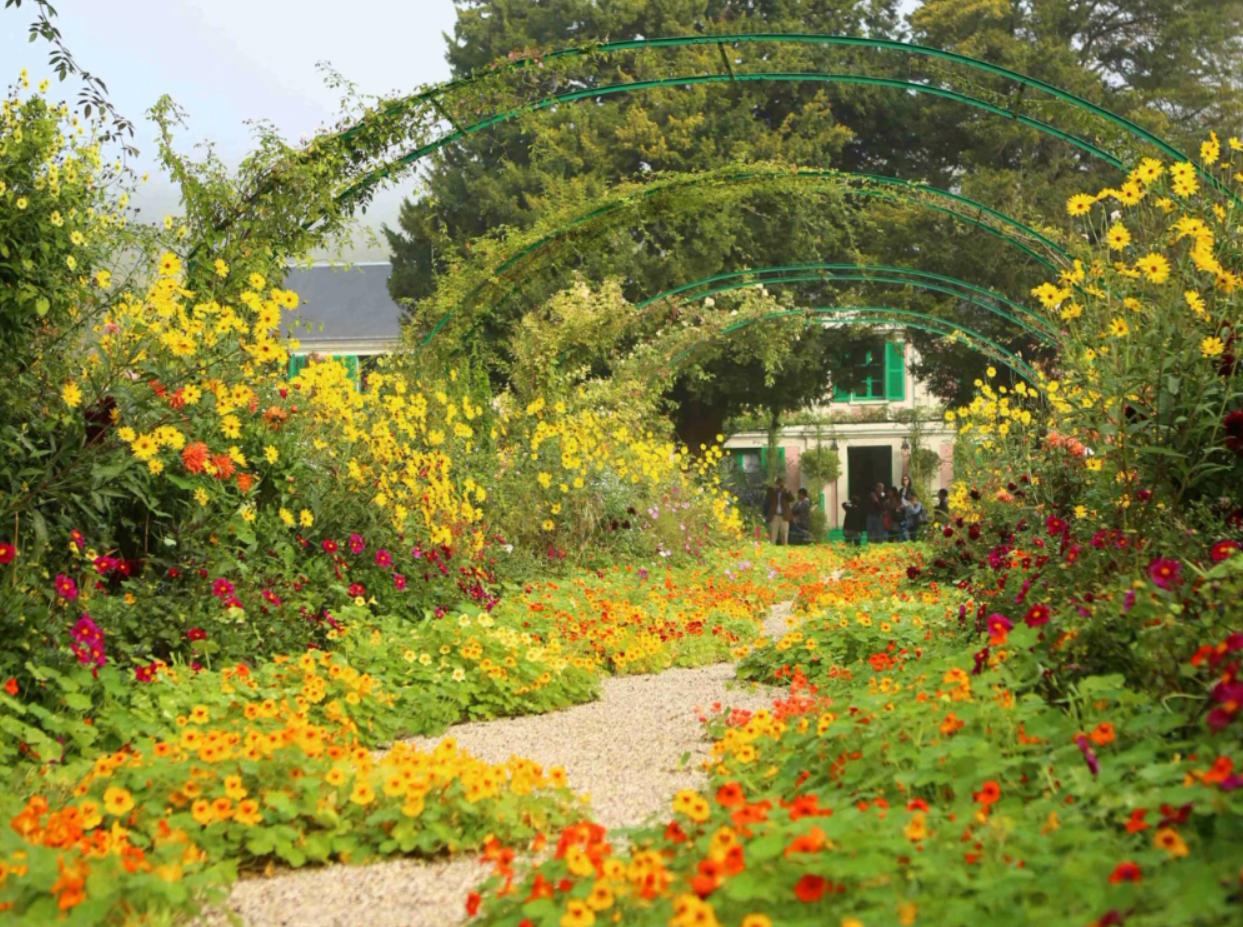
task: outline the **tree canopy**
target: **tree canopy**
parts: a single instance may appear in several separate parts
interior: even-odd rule
[[[597,195],[621,182],[663,173],[708,170],[728,162],[765,161],[883,173],[959,190],[1015,216],[1064,216],[1064,197],[1111,169],[1023,125],[940,100],[882,88],[789,82],[741,82],[664,88],[557,107],[468,137],[438,152],[388,238],[393,250],[392,292],[399,298],[418,302],[434,292],[438,275],[467,253],[468,242],[498,227],[525,228],[569,192]],[[833,0],[638,0],[606,3],[595,0],[458,0],[458,21],[446,53],[456,78],[480,71],[496,61],[591,41],[702,33],[833,33],[909,40],[979,57],[1067,88],[1186,146],[1209,126],[1236,122],[1243,109],[1239,39],[1243,2],[1203,0],[980,2],[929,0],[903,19],[896,2]],[[1047,272],[1029,262],[1006,259],[979,234],[953,225],[945,217],[883,204],[869,209],[869,221],[857,228],[813,198],[759,198],[723,209],[658,213],[645,220],[642,233],[616,232],[574,255],[573,270],[592,283],[616,276],[629,301],[720,271],[852,254],[932,269],[1021,296]],[[781,366],[771,355],[760,367],[745,338],[675,386],[673,396],[692,417],[718,421],[756,400],[757,377]],[[919,373],[946,399],[962,400],[983,363],[961,345],[930,345],[931,336],[913,336],[925,359]],[[973,327],[1031,358],[1039,347],[956,298],[904,291],[895,302],[970,320]],[[526,306],[517,301],[490,321],[485,335],[498,353]],[[709,45],[688,53],[700,70],[721,70],[725,49]],[[641,75],[638,58],[609,59],[609,82]],[[824,384],[842,351],[817,351],[818,370],[803,375]],[[814,70],[824,59],[800,49],[785,64],[788,70]],[[835,63],[875,69],[875,60],[839,53]],[[893,74],[913,76],[910,64],[897,61]],[[1017,112],[1028,104],[1019,92],[1012,104]]]

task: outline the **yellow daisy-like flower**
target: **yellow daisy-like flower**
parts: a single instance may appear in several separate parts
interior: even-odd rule
[[[1164,282],[1168,279],[1170,271],[1169,261],[1163,256],[1154,252],[1144,256],[1136,262],[1135,267],[1140,272],[1151,282],[1159,284]]]
[[[70,235],[71,242],[76,246],[81,246],[85,244],[86,239],[80,231],[74,230]]]
[[[66,255],[66,264],[70,270],[75,270],[77,266],[77,261],[74,255]]]
[[[95,275],[94,279],[97,286],[101,289],[109,289],[111,286],[111,273],[106,270],[100,270]]]
[[[25,210],[28,205],[28,201],[27,197],[23,196],[19,196],[16,200],[15,205],[18,210]]]
[[[1184,292],[1184,298],[1188,306],[1197,317],[1204,318],[1207,316],[1205,302],[1202,296],[1196,290],[1188,290]]]
[[[1108,230],[1106,234],[1106,241],[1109,249],[1119,251],[1124,249],[1131,243],[1131,235],[1128,229],[1120,222],[1115,222]]]
[[[194,497],[197,503],[202,507],[207,507],[209,500],[209,493],[202,487],[197,487],[194,493]]]
[[[302,527],[311,527],[314,523],[314,518],[313,513],[309,510],[304,508],[300,510],[299,517],[299,521]]]
[[[163,226],[165,230],[172,230],[174,223],[174,218],[170,215],[165,215],[163,218]]]
[[[255,273],[251,273],[247,279],[248,284],[254,291],[262,290],[266,284],[266,280],[261,274]]]
[[[223,278],[227,277],[229,270],[228,264],[223,260],[218,258],[214,262],[214,271],[216,275]]]
[[[1216,132],[1211,132],[1209,138],[1200,144],[1200,161],[1206,165],[1212,165],[1216,164],[1220,157],[1221,151],[1221,147],[1219,139]]]
[[[1224,342],[1219,338],[1215,336],[1208,336],[1203,339],[1200,344],[1200,349],[1203,356],[1207,358],[1213,358],[1221,356],[1224,352],[1225,348]]]
[[[63,386],[61,392],[62,401],[70,408],[75,408],[79,406],[82,400],[82,393],[77,384],[71,381]]]
[[[132,795],[127,789],[117,786],[109,786],[104,793],[104,808],[111,815],[119,817],[129,812],[134,806],[134,800]]]
[[[256,513],[254,508],[251,504],[241,507],[240,514],[243,520],[247,523],[253,523],[256,519]]]
[[[147,467],[149,472],[153,475],[158,475],[164,471],[164,464],[159,458],[152,458],[147,461]]]
[[[1111,321],[1109,327],[1109,334],[1114,337],[1126,337],[1131,332],[1127,323],[1122,317],[1114,317]]]
[[[181,267],[180,259],[176,255],[171,252],[165,252],[160,259],[159,266],[159,273],[163,276],[175,276],[180,273]]]
[[[267,445],[264,450],[264,459],[270,464],[275,464],[279,458],[279,451],[274,445]]]
[[[555,526],[554,522],[550,519],[545,519],[541,525],[542,529],[546,532],[550,532],[554,530]]]
[[[1066,208],[1069,215],[1077,217],[1087,214],[1096,201],[1095,197],[1089,194],[1080,193],[1072,196],[1067,200]]]
[[[1164,166],[1160,160],[1153,158],[1144,158],[1136,168],[1133,173],[1134,177],[1144,183],[1150,184],[1160,177],[1164,170]]]

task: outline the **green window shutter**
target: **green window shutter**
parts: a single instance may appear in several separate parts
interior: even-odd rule
[[[784,475],[786,466],[786,455],[784,446],[782,446],[777,448],[778,454],[778,471],[779,475]]]
[[[904,345],[900,343],[886,342],[885,349],[885,399],[892,401],[901,401],[905,399],[905,376]]]
[[[835,386],[833,392],[833,402],[848,402],[852,399],[849,391],[839,386]]]
[[[306,355],[291,355],[289,361],[289,378],[291,379],[295,377],[307,366],[308,358]]]
[[[767,472],[767,447],[762,447],[759,451],[760,471],[766,474]]]
[[[359,357],[356,355],[344,355],[336,357],[338,361],[343,364],[346,369],[348,375],[357,389],[361,389]]]

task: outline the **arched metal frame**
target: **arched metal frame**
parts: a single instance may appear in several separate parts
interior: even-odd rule
[[[1053,345],[1056,341],[1056,333],[1047,327],[1046,321],[1028,308],[995,291],[969,283],[958,278],[901,266],[877,264],[811,263],[752,268],[718,274],[672,288],[636,303],[636,309],[641,311],[664,300],[682,297],[697,302],[720,294],[759,286],[807,283],[873,283],[908,286],[952,296],[975,305],[1030,334],[1043,343]]]
[[[890,176],[828,169],[775,170],[769,171],[748,171],[725,175],[707,174],[684,178],[672,183],[658,183],[642,191],[640,198],[645,200],[681,188],[691,188],[716,182],[731,186],[762,180],[775,182],[794,179],[807,182],[842,181],[842,186],[836,188],[851,196],[877,197],[894,201],[913,202],[922,194],[972,210],[976,215],[965,215],[949,206],[927,201],[920,205],[992,234],[1052,271],[1058,268],[1056,261],[1036,250],[1017,236],[1002,231],[979,217],[986,216],[1036,242],[1050,255],[1068,264],[1071,256],[1062,247],[1035,229],[1008,215],[962,194]],[[511,271],[522,261],[554,242],[597,219],[625,209],[634,202],[629,196],[620,196],[578,216],[526,246],[497,265],[463,300],[471,302],[490,281]],[[425,346],[437,337],[456,313],[451,311],[442,315],[420,342]],[[854,184],[876,185],[879,189]]]
[[[913,311],[883,306],[849,306],[845,307],[822,307],[776,311],[752,318],[744,319],[720,329],[719,335],[731,335],[759,322],[802,316],[830,319],[826,324],[865,325],[890,324],[940,335],[962,337],[978,352],[1004,365],[1029,382],[1036,382],[1040,379],[1036,371],[1022,358],[978,332],[950,320]],[[678,361],[686,354],[685,350],[672,359]]]
[[[971,96],[929,84],[863,75],[798,72],[737,73],[729,61],[726,45],[757,44],[788,44],[834,46],[890,51],[952,63],[1018,84],[1023,89],[1033,89],[1094,117],[1103,119],[1176,161],[1192,160],[1172,145],[1136,123],[1057,86],[1010,69],[958,53],[910,43],[853,36],[801,34],[742,33],[738,34],[683,36],[631,40],[562,49],[540,56],[538,62],[607,55],[638,50],[716,45],[720,49],[726,73],[701,74],[584,88],[544,98],[489,116],[467,126],[460,126],[444,108],[446,96],[534,65],[531,59],[520,60],[481,74],[453,81],[387,104],[377,113],[382,117],[423,103],[443,116],[454,130],[372,171],[340,194],[341,199],[353,198],[403,168],[452,143],[522,115],[563,103],[664,86],[752,81],[801,81],[863,84],[939,96],[1012,120],[1073,145],[1117,168],[1123,163],[1114,155],[1100,149],[1087,140],[1017,112],[1017,104],[1005,108]],[[346,143],[367,125],[364,120],[336,136]],[[1196,171],[1216,189],[1221,189],[1218,180],[1197,163]]]

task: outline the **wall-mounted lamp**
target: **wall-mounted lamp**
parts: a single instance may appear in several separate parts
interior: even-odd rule
[[[833,452],[837,452],[839,450],[839,446],[837,440],[833,439],[830,444],[830,448]]]
[[[901,445],[901,451],[910,451],[910,446],[909,441],[905,438],[904,438]]]

